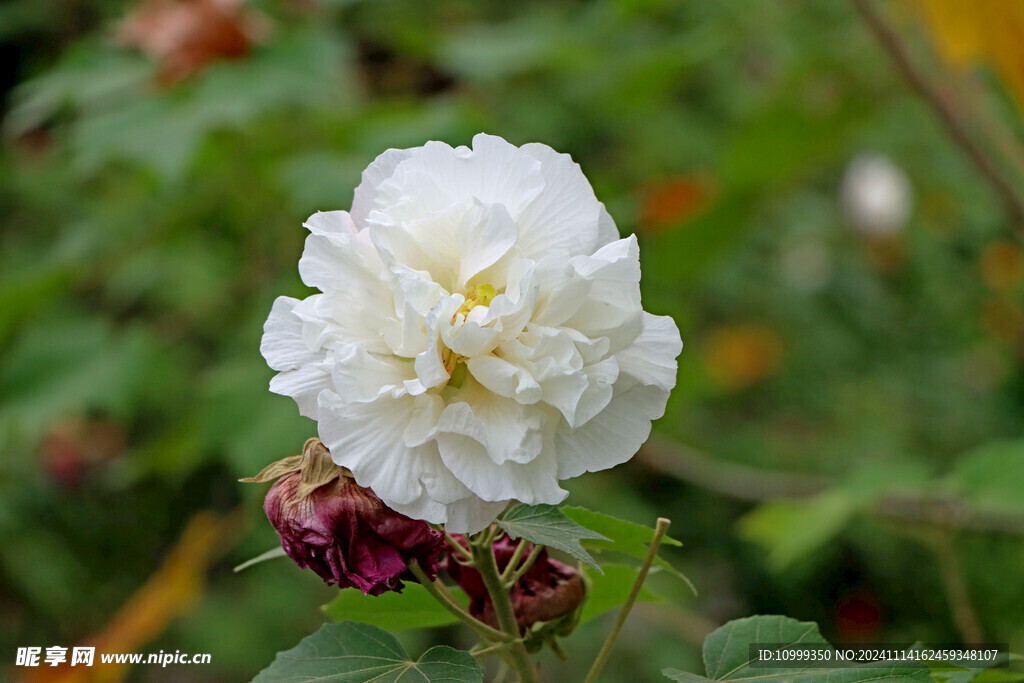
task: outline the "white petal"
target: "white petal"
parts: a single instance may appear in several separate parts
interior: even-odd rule
[[[579,274],[573,266],[563,258],[558,256],[548,256],[538,262],[536,271],[539,289],[539,294],[532,320],[536,324],[552,327],[561,325],[576,313],[589,296],[593,283],[591,279]]]
[[[289,297],[278,297],[273,304],[271,312],[265,324],[260,350],[270,367],[275,370],[293,370],[306,363],[324,358],[321,349],[307,347],[303,337],[303,321],[294,312],[295,306],[302,304],[299,300]]]
[[[541,193],[544,183],[539,161],[500,138],[478,134],[473,141],[473,150],[465,147],[452,148],[445,143],[433,141],[427,143],[407,159],[398,164],[389,178],[380,184],[375,199],[375,206],[384,210],[396,220],[413,220],[425,212],[438,211],[455,202],[473,198],[484,204],[503,204],[513,218],[517,218],[525,206]]]
[[[422,445],[433,439],[437,432],[437,427],[440,416],[446,406],[444,400],[439,396],[433,393],[426,393],[416,396],[412,415],[403,435],[406,446],[413,447]]]
[[[310,216],[303,225],[313,234],[322,235],[333,235],[337,234],[344,235],[353,234],[357,231],[349,213],[345,211],[332,211],[324,212],[320,211]]]
[[[578,371],[551,377],[540,382],[543,392],[543,401],[559,410],[569,425],[574,425],[576,420],[575,413],[581,397],[589,385],[588,379],[585,373]]]
[[[579,274],[592,280],[593,284],[586,300],[572,317],[565,322],[565,326],[578,330],[590,338],[609,337],[612,352],[620,350],[631,344],[641,330],[641,317],[639,252],[634,235],[604,246],[591,257],[575,257],[571,261]]]
[[[613,386],[619,374],[618,364],[613,357],[602,362],[587,366],[583,369],[587,378],[587,388],[582,394],[573,414],[573,419],[569,422],[569,426],[574,427],[582,426],[604,410],[612,399],[613,393]]]
[[[406,446],[403,434],[415,411],[416,400],[408,395],[395,398],[384,396],[373,402],[346,404],[333,392],[325,391],[320,394],[319,413],[319,436],[331,452],[334,462],[351,470],[358,484],[372,489],[390,507],[412,504],[416,501],[427,508],[426,499],[430,498],[422,479],[457,487],[458,483],[441,461],[435,445],[431,443],[411,448]],[[431,517],[417,517],[439,523],[437,512],[440,508],[435,507]]]
[[[489,326],[501,333],[500,340],[511,339],[519,335],[531,317],[539,292],[539,285],[534,278],[535,264],[528,260],[521,260],[510,269],[505,292],[496,296],[489,306],[487,313],[481,324]]]
[[[389,344],[396,355],[411,358],[423,352],[427,347],[427,329],[425,317],[446,292],[437,284],[431,280],[429,273],[414,270],[394,262],[390,267],[393,276],[391,284],[396,312],[402,323],[400,338],[388,339]]]
[[[471,438],[454,434],[439,434],[438,446],[446,466],[474,493],[485,501],[497,501],[515,499],[527,504],[558,504],[568,495],[558,484],[557,469],[553,448],[547,448],[543,454],[533,461],[523,464],[512,461],[497,464],[490,459],[483,445]]]
[[[543,410],[530,406],[526,406],[488,391],[471,378],[467,378],[463,386],[445,409],[439,418],[437,440],[444,458],[444,438],[451,435],[459,435],[476,441],[482,446],[489,459],[499,465],[506,462],[529,463],[538,456],[543,446],[542,433],[547,417]],[[457,476],[471,489],[480,494],[478,490],[456,472]],[[497,496],[491,496],[488,500],[496,500]]]
[[[415,270],[429,272],[432,267],[436,266],[432,259],[426,254],[404,225],[393,220],[390,216],[377,212],[372,212],[368,220],[367,232],[382,262],[388,265],[398,263]]]
[[[584,425],[575,429],[565,426],[560,428],[555,437],[555,442],[558,454],[558,478],[571,478],[588,471],[597,471],[609,468],[629,460],[649,436],[652,422],[663,414],[669,392],[658,387],[634,383],[629,389],[619,392],[619,386],[625,384],[621,380],[616,385],[616,392],[608,406],[600,413]]]
[[[499,204],[486,205],[478,204],[467,212],[460,224],[456,233],[456,239],[461,259],[457,285],[462,289],[471,278],[497,262],[515,244],[517,236],[516,224],[504,206]]]
[[[471,358],[466,361],[468,370],[479,383],[489,390],[501,396],[513,399],[522,404],[530,404],[538,402],[542,395],[541,387],[525,368],[514,365],[503,359],[492,355],[487,355]]]
[[[342,342],[335,346],[332,378],[335,390],[344,403],[363,403],[371,401],[386,393],[396,398],[403,394],[418,395],[426,390],[416,377],[412,362],[390,355],[370,354],[360,347]]]
[[[397,335],[400,324],[390,307],[353,299],[347,292],[331,290],[326,293],[312,296],[303,301],[303,306],[295,308],[295,314],[303,320],[303,338],[310,348],[331,348],[339,341],[358,344],[373,353],[386,353],[392,350],[385,342],[385,337]]]
[[[321,392],[331,388],[332,384],[331,379],[332,363],[328,361],[308,363],[294,370],[281,372],[270,380],[270,392],[291,397],[297,404],[301,415],[315,420],[318,419],[318,397]]]
[[[602,203],[600,207],[600,214],[598,228],[598,246],[604,246],[621,238],[613,219]]]
[[[361,184],[355,189],[351,210],[352,220],[356,228],[360,230],[366,227],[366,220],[370,212],[377,208],[377,191],[381,184],[392,175],[399,164],[413,155],[419,148],[402,150],[390,149],[381,154],[363,171]]]
[[[473,495],[448,505],[445,530],[452,533],[474,534],[484,529],[506,508],[509,501],[505,500],[493,502],[484,501]]]
[[[418,379],[428,388],[438,386],[448,381],[449,375],[441,359],[442,350],[441,343],[442,329],[449,329],[451,325],[451,318],[463,303],[465,298],[460,295],[452,295],[442,298],[426,316],[427,337],[425,350],[416,356],[414,366]]]
[[[599,235],[603,236],[608,232],[599,230],[602,205],[598,202],[590,185],[578,165],[566,154],[559,154],[546,145],[534,143],[522,146],[522,151],[540,161],[544,182],[544,192],[531,202],[517,219],[520,230],[519,246],[526,257],[538,260],[544,256],[555,255],[563,258],[591,254],[599,245]]]
[[[644,384],[657,386],[670,391],[676,384],[677,364],[676,359],[681,352],[683,347],[679,332],[674,320],[667,316],[655,316],[645,312],[642,317],[642,331],[631,346],[615,355],[620,371],[634,377]]]
[[[353,234],[343,230],[331,233],[316,229],[326,221],[317,219],[327,214],[315,214],[304,225],[312,230],[305,242],[305,248],[299,262],[299,272],[305,285],[325,291],[332,289],[341,289],[365,296],[374,296],[380,293],[379,278],[383,265],[373,252],[371,245],[365,236]]]

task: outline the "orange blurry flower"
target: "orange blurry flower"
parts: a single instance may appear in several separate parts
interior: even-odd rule
[[[137,48],[160,63],[157,82],[163,85],[171,85],[195,75],[216,60],[243,58],[266,31],[266,24],[262,17],[241,10],[245,0],[145,0],[118,26],[117,35],[122,44]]]
[[[1024,320],[1018,307],[1005,299],[996,299],[986,304],[982,311],[982,325],[989,335],[1000,341],[1007,342],[1012,342],[1020,338],[1022,330],[1024,330]]]
[[[1021,283],[1024,272],[1024,254],[1016,244],[1008,241],[1000,241],[987,245],[982,252],[979,261],[979,268],[982,279],[989,288],[997,292],[1008,292],[1017,289]]]
[[[704,363],[709,376],[722,388],[733,391],[742,389],[773,375],[780,367],[783,355],[783,343],[781,337],[772,329],[762,325],[738,325],[721,327],[711,331],[704,340]]]
[[[641,230],[649,234],[657,234],[684,223],[707,207],[713,193],[712,182],[706,178],[691,176],[678,176],[651,180],[641,188],[639,225]]]
[[[48,666],[26,671],[20,683],[115,683],[124,679],[128,672],[129,664],[104,664],[100,662],[100,653],[131,653],[152,640],[165,630],[171,620],[189,611],[200,597],[208,568],[230,548],[239,537],[239,520],[236,515],[218,516],[207,511],[196,514],[189,522],[178,540],[168,553],[162,564],[138,591],[121,607],[102,631],[84,639],[78,646],[95,647],[94,666],[70,666],[67,662],[57,667]]]
[[[979,0],[973,3],[960,0],[917,0],[913,5],[925,22],[938,52],[950,64],[957,67],[968,67],[976,62],[992,66],[1017,99],[1019,104],[1024,104],[1024,3],[999,0]]]

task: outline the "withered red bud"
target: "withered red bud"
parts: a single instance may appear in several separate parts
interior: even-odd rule
[[[264,508],[270,521],[278,532],[285,552],[302,568],[310,568],[329,584],[357,588],[365,594],[378,595],[390,591],[402,591],[403,579],[416,581],[407,570],[407,563],[415,559],[429,577],[435,577],[439,569],[438,555],[445,546],[443,534],[432,529],[426,522],[412,519],[388,508],[370,489],[359,486],[347,473],[340,474],[302,498],[298,495],[303,472],[298,470],[280,477],[265,497]]]
[[[524,633],[535,623],[550,621],[571,613],[583,603],[586,593],[583,577],[577,569],[549,557],[546,549],[542,549],[532,566],[510,590],[510,598],[519,629]],[[469,597],[471,615],[492,627],[499,628],[493,604],[480,574],[475,567],[458,564],[453,553],[445,558],[444,565],[447,572]],[[499,571],[503,571],[511,560],[518,543],[504,535],[492,544]],[[461,536],[456,535],[456,539],[465,544]],[[524,557],[528,555],[531,545]]]

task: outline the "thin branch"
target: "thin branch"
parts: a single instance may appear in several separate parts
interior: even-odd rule
[[[445,586],[439,581],[431,580],[420,566],[416,560],[412,560],[408,566],[410,570],[424,588],[447,610],[468,626],[486,641],[508,643],[514,640],[516,636],[510,636],[503,632],[490,627],[469,614],[454,598]]]
[[[930,545],[935,554],[942,583],[952,614],[953,620],[964,643],[977,643],[984,642],[984,634],[971,599],[963,566],[954,544],[952,534],[945,532],[940,532],[934,536]]]
[[[1014,227],[1019,235],[1024,231],[1024,203],[1003,171],[982,149],[973,138],[953,96],[931,81],[913,61],[899,36],[870,0],[852,0],[854,6],[881,45],[887,52],[905,81],[930,105],[945,126],[951,137],[967,154],[977,168],[1001,198],[1014,222]]]
[[[656,471],[735,499],[751,502],[806,498],[826,490],[836,482],[824,477],[787,473],[723,461],[691,447],[671,442],[664,438],[652,437],[637,455],[637,460]],[[878,517],[893,521],[919,523],[942,529],[1024,536],[1024,514],[978,510],[964,500],[946,495],[916,494],[884,494],[868,512]]]
[[[588,673],[584,683],[595,683],[600,672],[606,662],[632,608],[638,597],[649,570],[655,559],[659,547],[670,525],[670,520],[663,518],[658,518],[653,537],[642,565],[625,603],[619,613],[611,631],[608,635]]]
[[[720,460],[695,448],[653,436],[637,454],[637,459],[651,468],[718,493],[742,500],[756,502],[781,498],[799,498],[814,495],[826,489],[830,483],[828,478],[769,470]]]

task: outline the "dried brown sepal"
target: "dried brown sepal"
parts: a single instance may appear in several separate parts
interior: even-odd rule
[[[351,478],[351,474],[347,469],[334,464],[329,451],[318,438],[313,437],[307,440],[303,449],[301,471],[301,476],[296,499],[289,504],[293,505],[306,498],[316,490],[342,476]]]
[[[242,478],[238,481],[245,483],[263,483],[275,481],[281,477],[301,469],[304,456],[300,454],[288,457],[270,464],[253,477]]]

